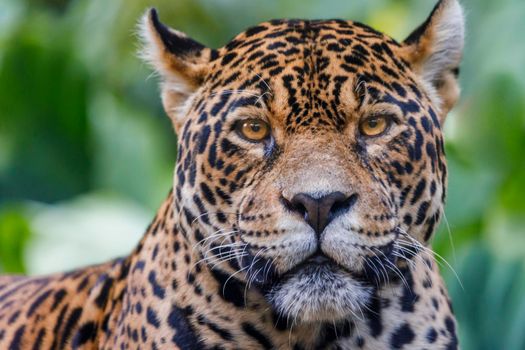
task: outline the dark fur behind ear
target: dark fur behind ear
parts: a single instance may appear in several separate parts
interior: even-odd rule
[[[183,33],[170,28],[161,23],[156,9],[150,9],[144,15],[139,28],[143,43],[143,48],[140,56],[158,72],[162,79],[161,85],[163,105],[167,113],[171,118],[177,132],[185,121],[187,102],[204,81],[209,69],[209,64],[217,55],[216,50],[211,49],[190,38]]]
[[[431,13],[427,19],[418,27],[404,40],[404,44],[410,45],[415,43],[418,42],[429,26],[431,22],[431,20],[434,16],[436,12],[440,7],[443,3],[443,2],[444,1],[440,0],[434,7]]]
[[[457,83],[457,76],[459,72],[459,65],[462,57],[464,42],[464,18],[462,8],[457,0],[440,0],[436,5],[427,20],[411,33],[403,43],[403,54],[414,70],[422,79],[427,86],[429,94],[433,97],[436,103],[441,109],[442,120],[456,102],[459,95],[459,87]]]
[[[199,55],[199,54],[205,47],[205,46],[196,41],[192,39],[173,32],[169,28],[159,21],[157,10],[153,7],[148,14],[150,20],[168,51],[175,55],[188,56],[195,54]]]

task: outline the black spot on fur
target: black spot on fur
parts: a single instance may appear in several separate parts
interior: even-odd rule
[[[237,58],[237,53],[233,52],[231,52],[222,57],[221,64],[222,66],[226,65],[232,61],[236,56]]]
[[[246,37],[250,37],[255,35],[268,29],[267,27],[263,26],[254,26],[256,27],[252,27],[246,30],[244,33]]]
[[[438,336],[438,334],[434,327],[430,327],[428,331],[427,330],[426,338],[429,343],[434,343],[436,340]]]
[[[78,321],[79,321],[82,314],[82,309],[83,308],[80,307],[73,309],[67,320],[64,328],[62,333],[61,344],[61,348],[65,348],[70,339],[69,339],[73,330],[77,325]]]
[[[157,281],[156,276],[156,272],[152,270],[149,274],[148,277],[148,282],[149,282],[152,289],[154,295],[160,299],[164,299],[165,295],[165,290]]]
[[[168,318],[168,323],[169,327],[175,331],[175,333],[172,338],[172,342],[181,349],[200,349],[204,348],[203,344],[200,341],[196,335],[193,329],[188,321],[187,316],[191,313],[191,309],[182,309],[174,305],[173,305],[170,311]]]
[[[270,350],[270,349],[274,349],[274,347],[272,343],[269,338],[268,338],[255,328],[252,324],[244,322],[242,325],[244,332],[256,340],[262,347],[262,348]]]
[[[415,339],[415,335],[412,329],[409,324],[405,323],[397,329],[391,336],[390,343],[392,349],[402,349],[406,345],[411,343]]]
[[[419,301],[419,296],[413,291],[414,283],[412,274],[408,271],[405,275],[406,284],[403,284],[403,292],[400,298],[401,311],[410,313],[414,312],[414,305]]]
[[[87,322],[86,324],[82,325],[82,326],[77,332],[74,336],[72,342],[73,348],[76,348],[96,339],[96,332],[97,328],[95,323],[93,322]]]
[[[234,277],[232,278],[218,269],[212,269],[212,274],[219,284],[218,288],[218,292],[221,297],[225,300],[233,304],[238,307],[242,307],[245,305],[244,296],[244,285]]]
[[[150,307],[148,307],[147,310],[146,315],[147,323],[158,329],[160,326],[160,322],[157,315],[156,311],[154,310]]]
[[[365,310],[367,322],[370,330],[370,334],[375,338],[379,337],[383,331],[383,327],[381,313],[381,305],[379,297],[376,295],[374,295],[368,308]]]
[[[449,334],[450,338],[450,340],[446,347],[446,350],[454,350],[458,349],[458,341],[456,333],[456,329],[454,320],[449,316],[447,316],[445,320],[445,326]]]
[[[30,318],[33,314],[41,304],[45,302],[47,298],[51,295],[52,291],[53,290],[47,290],[36,298],[34,302],[31,304],[29,308],[26,316]]]
[[[19,327],[15,332],[12,340],[9,346],[8,350],[23,350],[22,345],[22,341],[24,336],[25,330],[26,325],[22,325],[24,326]]]
[[[100,308],[106,307],[105,306],[108,299],[111,288],[113,285],[113,279],[108,277],[106,274],[103,279],[102,286],[100,287],[100,291],[98,295],[95,300],[95,304]]]

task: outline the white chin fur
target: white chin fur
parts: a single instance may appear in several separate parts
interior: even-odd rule
[[[319,265],[312,265],[304,268],[276,285],[269,296],[271,302],[278,314],[294,323],[325,322],[331,322],[351,318],[360,318],[364,307],[369,300],[372,289],[355,280],[348,274],[338,268]]]

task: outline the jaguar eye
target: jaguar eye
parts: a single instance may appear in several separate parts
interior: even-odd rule
[[[367,118],[360,123],[359,128],[361,134],[372,137],[374,136],[378,136],[385,132],[390,124],[391,119],[385,116],[374,116]]]
[[[237,122],[236,127],[237,132],[244,138],[250,141],[257,142],[262,141],[268,137],[270,133],[270,126],[265,122],[261,120],[257,119],[245,119]]]

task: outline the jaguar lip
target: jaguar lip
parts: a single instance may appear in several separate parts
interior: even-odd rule
[[[320,252],[316,252],[315,254],[306,259],[303,263],[304,264],[306,263],[319,264],[319,265],[328,263],[333,262],[332,259],[328,258],[327,256]]]
[[[320,251],[318,251],[297,265],[285,274],[291,275],[309,266],[324,266],[328,268],[337,269],[343,270],[348,273],[352,273],[348,269],[343,266],[339,264],[334,260]]]

